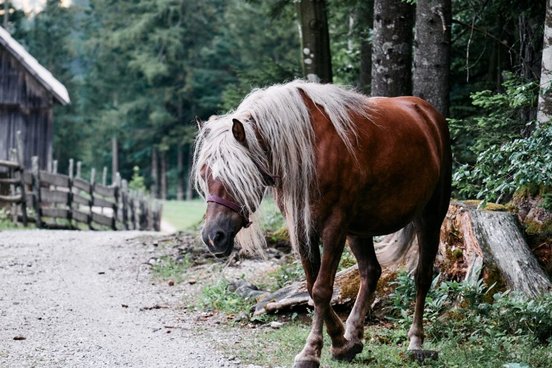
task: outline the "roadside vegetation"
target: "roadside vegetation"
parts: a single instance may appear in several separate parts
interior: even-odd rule
[[[486,367],[529,368],[548,367],[552,358],[552,293],[532,300],[515,293],[501,292],[493,285],[487,286],[481,281],[476,285],[442,279],[441,275],[437,275],[427,299],[425,314],[426,349],[438,351],[439,357],[437,361],[427,360],[422,365],[430,367]],[[269,367],[289,365],[302,347],[310,329],[310,309],[289,311],[274,315],[254,317],[251,311],[257,300],[244,298],[231,291],[228,281],[220,281],[203,287],[198,307],[202,310],[232,316],[245,315],[249,318],[226,318],[228,324],[241,329],[240,334],[248,336],[233,344],[221,342],[222,348],[245,363],[252,363]],[[332,360],[329,353],[330,339],[326,334],[321,366],[333,368],[350,367],[419,367],[420,363],[414,361],[406,352],[408,344],[407,332],[412,320],[415,289],[413,277],[405,272],[400,272],[390,284],[391,293],[387,295],[378,295],[381,299],[373,313],[367,317],[365,331],[365,350],[350,363],[343,363]],[[263,290],[273,291],[303,278],[303,272],[299,261],[290,256],[276,270],[269,272],[259,286]],[[354,264],[354,257],[346,250],[340,265],[341,270]],[[268,236],[282,232],[281,228],[267,227]],[[268,218],[275,215],[275,208],[268,208]],[[274,320],[283,324],[275,328],[270,327]],[[340,310],[345,319],[347,310]],[[284,223],[276,221],[279,227]]]
[[[436,278],[426,306],[426,349],[439,351],[438,361],[426,360],[422,365],[430,367],[499,367],[519,368],[526,367],[548,367],[552,357],[552,295],[548,294],[538,299],[530,300],[520,295],[505,292],[492,295],[492,288],[485,288],[483,284],[473,285],[450,281],[439,282]],[[322,359],[322,366],[331,368],[348,367],[412,367],[420,367],[407,353],[407,333],[413,314],[414,282],[408,274],[401,272],[393,283],[394,291],[368,319],[365,331],[365,349],[352,363],[343,363],[332,360],[329,354],[329,337],[325,335],[325,347]],[[275,330],[262,324],[266,319],[260,319],[260,324],[251,337],[241,339],[239,343],[223,347],[244,362],[268,366],[288,366],[301,349],[308,334],[310,326],[310,310],[276,316],[284,324]],[[249,313],[254,301],[243,299],[231,292],[221,283],[216,286],[204,289],[202,302],[204,307],[229,313]],[[287,267],[282,267],[282,275],[287,274]],[[246,324],[257,323],[254,319]],[[245,330],[246,323],[241,323]]]

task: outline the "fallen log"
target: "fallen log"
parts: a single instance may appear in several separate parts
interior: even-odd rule
[[[288,310],[297,307],[312,304],[305,281],[299,281],[284,287],[262,298],[255,306],[254,316],[265,313],[274,313],[281,310]],[[350,303],[354,301],[359,288],[359,275],[357,265],[355,265],[337,273],[334,285],[334,289],[331,302],[332,305],[341,305]]]
[[[501,283],[508,289],[521,292],[530,298],[552,290],[552,284],[548,276],[540,266],[536,258],[531,251],[520,229],[519,223],[514,215],[508,212],[491,211],[479,210],[472,206],[459,202],[451,204],[441,235],[441,256],[445,255],[443,264],[452,264],[457,261],[464,265],[465,273],[464,279],[469,282],[475,282],[482,276],[487,279],[488,286],[493,281]]]
[[[451,204],[441,230],[441,241],[437,264],[446,279],[452,279],[474,283],[483,277],[487,285],[497,284],[505,288],[521,292],[528,296],[533,297],[552,290],[552,284],[549,278],[539,265],[524,239],[515,216],[507,212],[483,211],[464,203],[456,202]],[[272,313],[307,305],[310,300],[305,281],[293,283],[262,298],[255,307],[255,314]],[[347,304],[354,302],[359,286],[359,277],[356,265],[337,273],[331,305]],[[388,288],[388,283],[395,274],[395,269],[384,269],[378,288],[378,297],[386,293],[381,290]],[[417,248],[413,247],[412,251],[402,263],[412,270],[415,262]]]

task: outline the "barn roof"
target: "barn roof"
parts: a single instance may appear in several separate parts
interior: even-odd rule
[[[0,44],[4,46],[24,67],[27,71],[37,79],[40,83],[45,88],[63,105],[69,104],[70,100],[68,92],[65,86],[60,82],[30,54],[25,50],[23,46],[14,39],[11,36],[3,27],[0,27]]]

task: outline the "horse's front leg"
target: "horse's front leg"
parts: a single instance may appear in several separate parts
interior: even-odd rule
[[[364,320],[374,295],[379,278],[381,274],[381,268],[376,257],[372,237],[348,236],[348,242],[349,246],[357,261],[360,278],[360,288],[353,308],[347,318],[345,336],[347,344],[339,349],[333,349],[332,354],[335,359],[350,361],[363,350]]]
[[[311,325],[311,330],[307,338],[306,343],[303,349],[295,358],[294,368],[314,368],[319,367],[321,352],[323,345],[323,316],[320,315],[315,308]],[[320,261],[319,238],[313,236],[309,244],[309,248],[307,248],[303,241],[299,243],[299,252],[306,279],[307,289],[312,299],[312,290],[320,269]]]
[[[322,238],[324,244],[320,269],[310,292],[312,298],[314,303],[314,311],[311,331],[303,350],[295,359],[295,368],[314,367],[319,367],[319,362],[323,340],[322,335],[324,322],[326,323],[327,331],[332,341],[332,349],[341,349],[348,343],[344,336],[344,328],[343,324],[333,309],[330,304],[333,291],[333,285],[340,258],[344,247],[345,237],[341,226],[329,226],[323,231]]]

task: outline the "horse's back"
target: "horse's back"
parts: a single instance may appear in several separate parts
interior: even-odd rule
[[[444,175],[450,175],[450,146],[448,129],[445,118],[425,100],[415,97],[405,96],[392,98],[380,97],[369,98],[367,107],[371,110],[371,119],[359,119],[357,166],[354,176],[346,180],[352,200],[356,202],[352,206],[357,215],[351,226],[357,231],[362,229],[374,234],[382,234],[397,230],[406,224],[424,208],[441,182]]]

